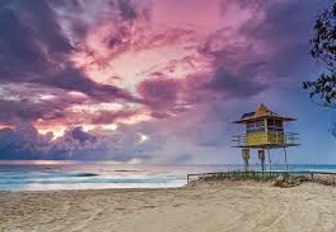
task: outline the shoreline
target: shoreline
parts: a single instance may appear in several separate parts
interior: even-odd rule
[[[115,191],[121,190],[119,191],[131,190],[129,191],[135,190],[133,191],[142,190],[160,190],[173,189],[186,188],[187,186],[187,184],[179,187],[136,187],[126,188],[122,187],[120,188],[97,188],[77,189],[57,189],[37,190],[18,190],[12,191],[0,190],[0,194],[5,193],[39,193],[58,192],[63,192],[80,191],[84,191],[82,192],[89,191]]]
[[[175,189],[177,189],[175,190],[187,188],[187,186],[183,186],[179,187],[163,187],[143,188],[101,188],[93,189],[95,188],[89,189],[69,189],[49,190],[35,190],[15,191],[1,191],[0,189],[0,197],[1,195],[10,194],[44,194],[57,193],[86,192],[109,192],[113,193],[128,192],[149,191],[159,191]]]
[[[211,177],[205,179],[201,178],[196,180],[191,181],[181,186],[163,187],[134,187],[126,188],[122,187],[118,188],[98,188],[76,189],[57,189],[35,190],[16,190],[12,191],[8,190],[0,190],[0,196],[3,194],[11,194],[30,193],[39,194],[50,193],[73,192],[127,192],[150,191],[161,191],[174,189],[178,190],[181,189],[185,189],[192,188],[196,186],[209,185],[226,185],[230,184],[235,185],[264,185],[269,187],[280,188],[294,188],[307,183],[315,185],[319,185],[328,187],[336,189],[336,187],[332,185],[323,183],[324,182],[312,181],[309,180],[305,181],[299,183],[301,184],[288,187],[282,187],[275,184],[276,178],[262,180],[250,179],[242,179],[236,178],[238,179],[232,178],[218,179]]]
[[[315,183],[307,183],[291,188],[284,188],[274,187],[270,183],[249,181],[209,181],[176,188],[132,189],[71,190],[23,192],[0,192],[0,231],[26,231],[136,231],[140,232],[151,231],[194,231],[198,232],[239,231],[336,231],[336,188]]]

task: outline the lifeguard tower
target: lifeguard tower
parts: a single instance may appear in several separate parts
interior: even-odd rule
[[[267,150],[270,170],[271,172],[271,159],[270,150],[273,149],[283,148],[286,167],[286,171],[288,170],[287,153],[286,148],[299,145],[297,142],[297,133],[291,133],[285,132],[284,127],[285,122],[295,121],[297,119],[294,118],[282,116],[268,109],[265,105],[261,104],[254,112],[244,113],[239,120],[234,121],[233,123],[245,125],[246,129],[245,134],[234,136],[233,140],[235,143],[234,147],[242,148],[242,158],[244,159],[245,171],[249,170],[250,149],[258,149],[258,157],[261,162],[261,168],[264,173],[265,170],[265,150]]]

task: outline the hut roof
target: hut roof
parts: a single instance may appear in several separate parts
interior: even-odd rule
[[[278,119],[284,121],[293,121],[297,119],[289,117],[283,116],[282,116],[272,111],[267,107],[263,104],[260,104],[256,110],[257,111],[252,112],[244,113],[239,120],[234,121],[234,123],[244,123],[252,121],[255,121],[259,119],[268,118]]]

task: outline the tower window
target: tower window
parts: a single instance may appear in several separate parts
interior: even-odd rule
[[[265,124],[263,120],[257,120],[259,121],[251,122],[246,124],[247,133],[252,133],[256,132],[265,131]]]
[[[281,120],[273,119],[268,119],[267,121],[268,131],[277,131],[282,132],[283,130],[283,124]]]

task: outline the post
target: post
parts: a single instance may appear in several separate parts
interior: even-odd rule
[[[265,171],[265,151],[263,149],[259,149],[261,150],[258,150],[258,159],[259,157],[261,164],[261,168],[263,174]]]
[[[242,157],[244,161],[244,166],[245,172],[248,172],[249,168],[250,151],[250,149],[246,148],[245,148],[243,149],[242,150]]]
[[[288,168],[287,155],[286,147],[283,147],[285,156],[286,172],[288,172]]]
[[[269,162],[269,170],[271,173],[272,169],[272,165],[270,153],[270,149],[268,147],[267,149],[268,156]]]

